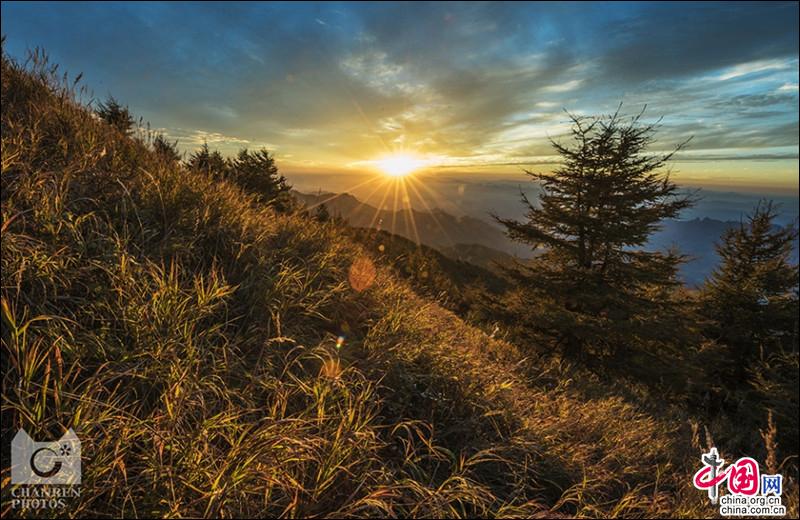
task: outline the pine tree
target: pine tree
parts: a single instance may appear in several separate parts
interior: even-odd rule
[[[120,132],[125,135],[130,135],[135,124],[135,120],[128,107],[121,105],[114,97],[109,97],[105,103],[100,102],[95,112],[98,116]]]
[[[202,172],[218,179],[222,179],[228,177],[229,169],[228,161],[217,151],[211,151],[205,142],[200,149],[192,153],[187,162],[187,166],[191,171]]]
[[[527,209],[527,221],[494,217],[505,226],[510,238],[544,250],[529,265],[517,272],[523,288],[530,292],[531,305],[526,313],[532,327],[549,337],[570,354],[577,355],[590,351],[602,355],[613,355],[636,343],[660,342],[668,321],[661,318],[672,304],[671,291],[679,284],[675,276],[682,257],[675,253],[648,252],[642,249],[651,233],[657,230],[662,219],[675,217],[693,203],[689,197],[679,195],[677,187],[663,168],[684,143],[665,155],[648,153],[657,125],[641,124],[642,113],[626,119],[617,112],[611,116],[579,117],[570,115],[572,143],[564,144],[553,141],[552,145],[564,162],[552,173],[525,172],[540,184],[539,206],[535,206],[523,193],[522,199]]]
[[[332,219],[330,213],[328,210],[326,204],[323,203],[317,208],[315,216],[318,221],[323,222],[327,222]]]
[[[181,160],[181,156],[177,147],[178,141],[169,142],[163,134],[159,133],[155,137],[152,142],[154,152],[166,162],[169,163],[175,163]]]
[[[797,348],[798,298],[798,266],[791,263],[791,253],[799,234],[793,224],[782,228],[775,225],[776,212],[772,202],[761,202],[745,221],[725,232],[716,248],[721,260],[720,264],[704,287],[702,294],[702,312],[711,323],[706,333],[727,349],[736,382],[745,376],[748,368],[754,361],[765,358],[772,352]]]
[[[256,194],[261,201],[270,204],[278,210],[287,210],[291,204],[289,193],[291,188],[283,175],[279,174],[274,158],[265,148],[254,152],[244,149],[239,152],[236,158],[231,161],[231,174],[234,181],[247,190]]]

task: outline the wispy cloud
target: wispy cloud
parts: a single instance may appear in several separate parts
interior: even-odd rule
[[[786,70],[790,68],[790,61],[786,60],[773,59],[771,60],[762,60],[739,64],[728,68],[715,78],[721,81],[724,81],[748,75],[767,71]]]
[[[578,114],[609,113],[622,101],[626,110],[637,111],[646,103],[649,118],[664,117],[658,145],[665,148],[692,135],[693,158],[734,156],[777,160],[798,155],[798,7],[796,3],[743,4],[595,3],[574,4],[528,3],[323,4],[297,3],[165,4],[50,4],[4,3],[2,26],[6,50],[21,57],[25,46],[43,45],[66,70],[82,72],[101,98],[110,92],[189,150],[206,142],[230,154],[242,147],[266,147],[283,155],[288,166],[335,169],[372,160],[394,150],[409,150],[461,167],[534,163],[553,153],[548,138],[560,138],[568,122],[562,108]]]
[[[547,86],[541,89],[544,92],[554,92],[559,93],[572,91],[577,89],[583,84],[583,80],[578,79],[574,80],[570,80],[560,84]]]
[[[154,130],[171,140],[178,140],[179,144],[183,149],[190,150],[194,150],[207,143],[212,148],[216,148],[226,153],[234,153],[243,148],[265,148],[271,151],[275,151],[280,148],[274,144],[261,141],[255,141],[211,131],[176,128],[158,128]]]

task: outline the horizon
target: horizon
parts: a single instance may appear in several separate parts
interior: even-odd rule
[[[435,207],[455,216],[467,215],[490,222],[489,213],[493,212],[509,217],[522,218],[525,209],[518,199],[520,189],[534,200],[538,192],[537,183],[521,172],[517,174],[489,174],[465,173],[431,174],[427,172],[421,172],[414,177],[418,185],[425,185],[428,189],[409,190],[406,198],[398,198],[396,209],[401,211],[410,206],[418,211],[429,212]],[[695,205],[683,211],[678,220],[687,220],[707,218],[729,222],[745,218],[761,200],[772,199],[777,205],[777,222],[784,225],[797,221],[800,210],[800,198],[797,193],[778,189],[771,191],[763,188],[756,190],[724,186],[702,186],[683,184],[680,189],[695,193],[699,198]],[[374,176],[368,173],[333,174],[313,173],[307,174],[296,173],[285,175],[294,189],[304,194],[350,194],[365,204],[383,209],[392,209],[395,203],[393,199],[383,199],[381,191],[375,191],[365,182]]]
[[[161,4],[31,4],[4,2],[2,29],[6,53],[23,60],[28,49],[40,47],[74,77],[81,72],[98,100],[112,95],[189,153],[205,142],[229,156],[242,148],[268,148],[287,177],[320,173],[347,175],[375,174],[398,157],[422,176],[466,175],[497,180],[520,177],[522,168],[553,169],[555,155],[547,139],[563,140],[568,121],[564,109],[579,115],[612,113],[621,102],[625,113],[638,113],[646,104],[645,121],[662,120],[654,150],[663,152],[692,136],[689,146],[674,158],[674,180],[679,184],[716,190],[798,196],[798,7],[796,3],[722,4],[461,4],[213,4],[209,5]],[[100,43],[113,34],[118,44],[112,50]]]

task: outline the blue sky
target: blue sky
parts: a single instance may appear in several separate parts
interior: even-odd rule
[[[648,118],[664,118],[657,147],[666,149],[692,135],[693,141],[676,168],[684,182],[729,187],[766,187],[797,192],[798,168],[798,3],[719,3],[273,3],[42,3],[2,2],[2,26],[6,53],[22,59],[27,49],[40,45],[64,69],[83,76],[97,98],[113,95],[190,151],[204,142],[229,154],[242,147],[266,147],[276,154],[283,169],[297,172],[370,170],[377,158],[399,152],[412,154],[433,170],[512,174],[525,165],[547,165],[554,158],[547,138],[558,138],[566,129],[565,109],[578,114],[608,113],[622,101],[624,109],[637,112],[646,104]]]

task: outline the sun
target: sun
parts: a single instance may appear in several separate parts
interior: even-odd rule
[[[386,175],[390,177],[404,177],[419,169],[424,164],[422,160],[409,155],[404,154],[400,155],[392,155],[374,162],[380,170]]]

